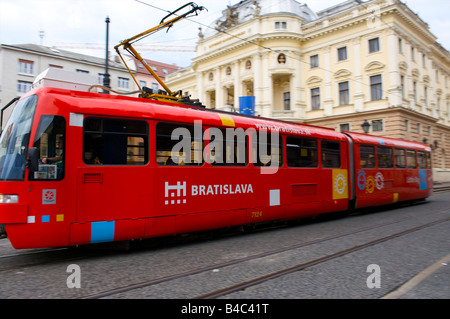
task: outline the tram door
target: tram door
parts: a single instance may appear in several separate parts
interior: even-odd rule
[[[30,190],[30,194],[27,223],[44,227],[38,230],[42,233],[37,238],[35,244],[39,246],[66,244],[67,238],[67,223],[70,218],[70,207],[73,203],[71,201],[73,197],[72,182],[67,171],[68,164],[67,160],[71,155],[67,155],[66,140],[67,142],[66,128],[66,120],[63,116],[53,115],[41,115],[34,139],[30,145],[34,152],[34,156],[39,157],[32,160],[37,160],[37,166],[29,169]],[[30,237],[33,228],[30,228]]]
[[[148,186],[152,178],[152,170],[147,167],[149,157],[148,152],[148,124],[144,121],[97,118],[86,118],[84,122],[83,143],[83,160],[85,165],[77,170],[77,197],[77,219],[79,223],[124,220],[129,220],[143,218],[150,214],[152,195]]]

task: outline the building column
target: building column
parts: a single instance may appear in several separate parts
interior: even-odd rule
[[[354,108],[356,112],[360,112],[364,110],[364,98],[363,81],[361,65],[361,39],[362,38],[358,37],[353,39],[354,53],[354,91],[353,98],[354,104]]]
[[[399,58],[398,56],[399,52],[398,41],[398,37],[395,31],[389,28],[387,37],[389,54],[388,55],[389,81],[388,96],[389,106],[402,106],[402,96],[400,76],[399,67]]]
[[[240,111],[239,97],[243,95],[242,92],[242,83],[240,77],[240,62],[238,59],[234,65],[234,72],[233,70],[234,78],[234,107],[237,113],[238,112]]]
[[[273,78],[269,71],[269,53],[265,52],[262,57],[262,92],[261,97],[262,95],[261,108],[261,115],[265,117],[271,117],[272,113],[273,103]]]
[[[214,76],[216,87],[216,108],[221,109],[223,109],[225,105],[225,103],[222,86],[220,72],[220,67],[218,67],[215,69]]]
[[[262,54],[258,53],[253,56],[252,68],[254,73],[254,84],[255,106],[255,114],[262,114],[263,89],[262,84],[262,68],[261,55]]]
[[[198,72],[197,79],[197,94],[198,98],[201,102],[204,101],[206,101],[206,94],[204,94],[203,83],[203,76],[204,76],[203,72]],[[206,102],[202,102],[204,103]]]
[[[298,62],[295,69],[295,73],[298,74],[298,105],[299,107],[296,114],[297,115],[299,119],[304,119],[306,118],[307,106],[306,98],[305,77],[303,65],[303,64],[307,62],[304,61],[306,55],[299,53],[298,58]]]
[[[333,115],[333,107],[332,90],[331,73],[329,72],[325,72],[324,79],[325,81],[324,99],[323,98],[324,104],[324,114],[325,116],[329,116]],[[324,66],[325,70],[331,70],[331,55],[330,57],[331,46],[328,46],[324,48],[324,52],[323,56]]]

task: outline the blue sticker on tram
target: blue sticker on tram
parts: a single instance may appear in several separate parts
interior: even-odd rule
[[[91,225],[91,242],[92,244],[97,243],[101,243],[110,242],[114,241],[115,231],[115,221],[111,221],[113,222],[93,222]]]
[[[420,170],[419,174],[420,178],[420,190],[426,190],[428,189],[427,176],[427,171],[425,170]]]

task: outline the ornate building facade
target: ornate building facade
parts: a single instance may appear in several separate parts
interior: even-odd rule
[[[246,0],[223,10],[223,16],[204,30],[200,29],[196,55],[190,67],[168,76],[168,86],[185,91],[194,98],[199,98],[207,107],[238,112],[243,110],[242,98],[252,97],[254,115],[329,127],[339,130],[363,131],[362,124],[367,121],[370,125],[370,134],[393,137],[417,141],[432,145],[436,181],[450,181],[450,53],[439,44],[426,23],[403,3],[397,0],[347,1],[319,12],[314,12],[306,5],[293,0]]]

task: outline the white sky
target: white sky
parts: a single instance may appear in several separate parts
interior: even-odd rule
[[[134,0],[0,0],[0,43],[5,44],[41,43],[39,31],[45,31],[43,46],[57,46],[63,49],[104,57],[104,49],[92,50],[87,51],[73,48],[83,46],[87,43],[104,47],[106,31],[105,17],[110,16],[110,49],[123,40],[156,26],[166,13]],[[432,32],[446,49],[450,51],[450,0],[404,0],[410,8],[429,24]],[[195,46],[198,39],[199,25],[193,22],[185,20],[176,24],[168,34],[163,31],[155,34],[138,43],[176,46]],[[237,3],[241,0],[196,0],[197,5],[207,7],[208,12],[204,11],[194,20],[208,25],[220,16],[226,5]],[[167,63],[173,63],[185,67],[190,65],[190,60],[196,55],[192,52],[169,52],[143,51],[142,54],[145,58]],[[190,0],[140,0],[168,11],[173,11]],[[319,11],[345,1],[346,0],[309,0],[304,2],[315,12]]]

